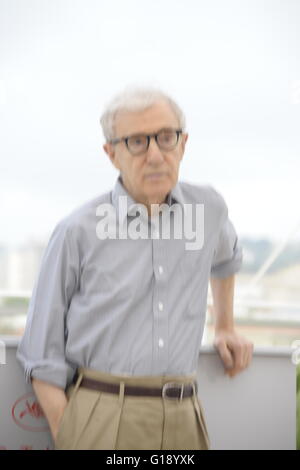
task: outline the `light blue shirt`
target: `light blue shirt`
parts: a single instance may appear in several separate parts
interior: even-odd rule
[[[135,203],[125,189],[119,176],[113,190],[91,200],[64,217],[55,227],[43,256],[30,301],[26,327],[17,352],[17,357],[24,369],[27,383],[34,377],[65,389],[71,382],[78,366],[120,375],[184,375],[196,372],[206,316],[208,286],[210,277],[225,278],[237,272],[242,265],[242,251],[233,225],[228,217],[227,206],[222,196],[210,185],[197,185],[179,181],[168,196],[167,203],[184,209],[185,205],[195,208],[197,204],[203,205],[204,212],[202,249],[186,250],[186,237],[163,239],[160,225],[158,238],[113,238],[99,239],[96,228],[100,220],[96,209],[103,204],[110,204],[115,210],[117,227],[124,222],[124,215],[119,213],[121,197],[127,196],[128,209]],[[125,216],[128,223],[137,217],[129,212]],[[142,223],[153,228],[153,220],[147,218]]]

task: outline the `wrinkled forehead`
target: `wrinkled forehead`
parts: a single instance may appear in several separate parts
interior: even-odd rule
[[[116,137],[125,136],[138,133],[150,133],[155,132],[163,128],[179,128],[179,123],[175,113],[171,107],[167,102],[160,101],[143,110],[137,111],[119,111],[115,118],[115,133]]]

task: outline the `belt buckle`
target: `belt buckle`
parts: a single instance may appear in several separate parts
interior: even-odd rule
[[[175,399],[178,397],[170,397],[166,395],[166,391],[170,388],[180,388],[181,390],[179,400],[182,401],[184,388],[185,383],[172,382],[168,382],[164,384],[162,390],[162,397],[165,398]]]

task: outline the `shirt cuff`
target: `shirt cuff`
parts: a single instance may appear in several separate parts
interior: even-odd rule
[[[47,364],[32,363],[30,364],[28,363],[24,365],[25,379],[26,383],[31,384],[33,378],[40,380],[58,387],[65,390],[70,383],[71,383],[77,369],[66,364],[54,363],[54,361],[51,365]]]
[[[242,265],[243,259],[243,254],[241,246],[237,245],[237,247],[235,251],[232,259],[224,261],[216,265],[212,266],[211,271],[211,277],[223,279],[233,275],[234,274],[240,270]]]

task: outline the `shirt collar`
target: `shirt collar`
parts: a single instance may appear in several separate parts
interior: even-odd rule
[[[117,179],[114,187],[112,193],[112,203],[116,210],[118,219],[120,215],[119,223],[123,224],[124,220],[127,215],[136,215],[135,208],[139,206],[139,202],[138,204],[127,191],[123,184],[121,175],[119,175]],[[181,205],[183,212],[185,208],[184,205],[184,200],[179,181],[173,188],[168,194],[167,197],[167,204],[170,206],[177,203]],[[120,196],[126,196],[126,198],[122,198],[122,207],[120,207]]]

